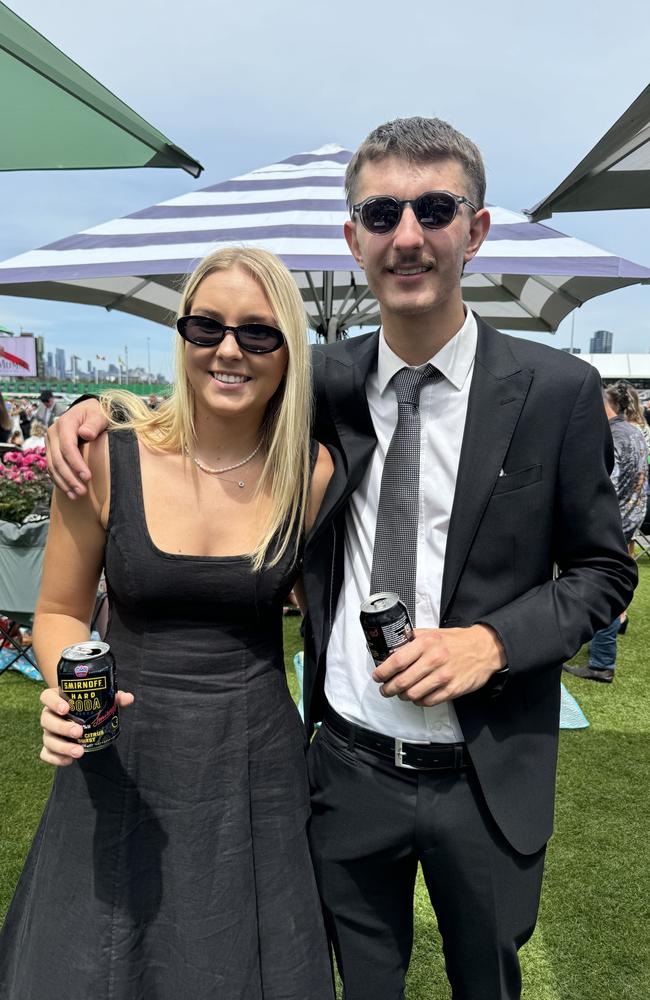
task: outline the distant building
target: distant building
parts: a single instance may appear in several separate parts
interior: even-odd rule
[[[605,330],[598,330],[590,339],[589,353],[596,354],[611,354],[613,343],[613,333]]]
[[[37,370],[37,376],[42,379],[42,378],[46,377],[45,362],[44,351],[45,353],[45,345],[44,338],[39,335],[35,335],[36,356]]]
[[[65,382],[66,376],[66,357],[64,349],[57,348],[55,352],[55,374],[58,379]]]
[[[576,355],[580,354],[581,352],[581,348],[577,347],[569,348],[571,347],[564,347],[566,348],[561,348],[562,351],[566,353],[570,353]]]
[[[51,378],[55,376],[54,358],[53,354],[50,350],[47,354],[47,358],[45,368],[45,376]]]

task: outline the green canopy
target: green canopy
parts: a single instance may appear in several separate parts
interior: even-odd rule
[[[197,178],[203,167],[149,124],[7,7],[0,1],[0,170],[80,169],[142,167],[180,167]]]

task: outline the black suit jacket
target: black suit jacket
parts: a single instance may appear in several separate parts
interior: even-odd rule
[[[612,444],[597,371],[572,355],[499,333],[479,319],[477,350],[445,558],[440,616],[441,628],[485,622],[493,626],[504,644],[509,668],[508,680],[498,697],[487,688],[456,700],[455,707],[490,813],[514,848],[525,855],[539,850],[551,835],[557,750],[561,665],[598,629],[609,624],[629,603],[636,580],[636,566],[626,553],[616,498],[609,477],[613,462]],[[347,500],[363,478],[376,442],[365,391],[365,379],[377,364],[377,332],[314,349],[314,377],[316,404],[315,437],[333,450],[336,470],[315,526],[305,546],[304,580],[310,611],[306,629],[304,689],[307,730],[322,716],[326,651],[342,580],[344,519]]]

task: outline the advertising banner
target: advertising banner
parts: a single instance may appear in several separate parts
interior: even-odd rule
[[[0,378],[33,377],[37,376],[36,348],[35,338],[26,336],[16,337],[6,337],[0,336]]]

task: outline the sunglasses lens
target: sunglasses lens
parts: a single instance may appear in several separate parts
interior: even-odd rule
[[[269,353],[281,347],[284,342],[284,337],[280,330],[269,326],[258,324],[250,324],[238,328],[238,339],[241,347],[245,350],[255,353]]]
[[[380,235],[384,235],[392,231],[398,225],[401,214],[400,205],[395,199],[388,197],[379,197],[366,202],[361,209],[360,213],[362,224],[369,232]]]
[[[239,345],[243,350],[254,353],[268,353],[278,349],[284,344],[284,337],[281,331],[273,327],[260,324],[248,324],[234,328],[226,327],[220,322],[208,317],[196,316],[187,316],[179,319],[177,323],[178,331],[184,339],[198,346],[215,347],[221,344],[227,332],[233,333]]]
[[[424,194],[418,198],[415,204],[416,215],[419,222],[424,228],[433,229],[439,229],[447,227],[454,219],[456,212],[456,201],[452,196],[444,192],[434,192]]]
[[[183,337],[193,343],[200,346],[216,346],[224,338],[225,328],[221,323],[208,317],[190,316],[179,321],[178,328]]]

